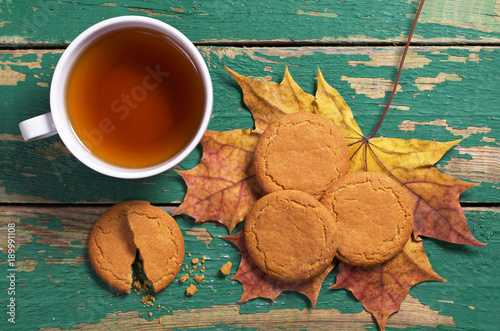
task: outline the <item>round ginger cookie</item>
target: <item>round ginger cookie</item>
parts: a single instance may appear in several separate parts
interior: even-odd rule
[[[267,274],[275,278],[286,281],[306,281],[320,274],[332,263],[336,250],[336,222],[334,216],[314,197],[304,192],[292,190],[283,190],[266,195],[258,200],[247,215],[244,229],[245,241],[248,252],[257,266]]]
[[[404,187],[389,177],[378,173],[361,172],[346,175],[342,177],[328,188],[320,201],[337,217],[338,241],[338,246],[336,258],[345,263],[358,266],[368,266],[386,262],[400,252],[408,240],[413,230],[413,207]]]
[[[341,176],[347,173],[349,165],[349,154],[346,141],[339,129],[329,120],[319,115],[309,113],[299,112],[284,116],[268,126],[262,135],[256,148],[254,160],[256,177],[263,190],[267,193],[275,192],[281,190],[299,190],[307,193],[319,200],[327,187]]]
[[[132,231],[134,242],[139,251],[143,266],[144,272],[148,280],[152,282],[154,291],[159,292],[172,282],[181,268],[184,257],[185,249],[183,237],[180,229],[175,219],[166,212],[159,208],[152,205],[136,205],[128,209],[128,223]]]
[[[133,271],[132,270],[132,265],[135,260],[137,248],[133,240],[133,235],[128,223],[127,218],[128,208],[140,205],[149,205],[149,202],[135,200],[122,202],[115,205],[106,210],[98,219],[94,225],[89,237],[88,248],[90,260],[94,269],[101,279],[114,288],[125,293],[129,293],[131,288]]]
[[[153,285],[153,289],[158,292],[167,286],[176,276],[182,264],[184,256],[184,240],[180,229],[173,217],[161,209],[151,205],[145,201],[134,200],[122,202],[111,207],[103,213],[95,223],[90,235],[88,247],[90,260],[96,272],[107,284],[120,291],[130,293],[133,273],[132,265],[135,261],[137,250],[139,250],[144,272]]]

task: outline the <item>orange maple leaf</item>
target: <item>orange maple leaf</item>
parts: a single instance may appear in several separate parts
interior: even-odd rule
[[[208,132],[203,141],[204,154],[200,165],[189,171],[180,172],[189,187],[184,203],[173,213],[186,213],[195,217],[197,222],[208,220],[218,220],[232,230],[237,223],[242,221],[253,204],[262,194],[254,175],[252,161],[257,141],[267,125],[287,114],[301,111],[315,113],[331,120],[339,127],[349,144],[350,156],[350,172],[369,171],[382,173],[397,180],[407,189],[414,206],[414,226],[415,236],[422,235],[450,242],[478,246],[483,245],[472,236],[459,201],[460,194],[474,185],[440,173],[433,165],[452,147],[460,141],[442,142],[376,137],[365,137],[354,119],[352,112],[345,101],[335,89],[328,85],[318,68],[318,88],[315,96],[308,95],[295,83],[287,69],[282,83],[262,82],[245,77],[226,68],[242,88],[245,101],[255,120],[256,130],[235,130],[224,133]],[[426,280],[442,280],[431,268],[420,242],[411,239],[397,256],[387,263],[369,268],[352,267],[342,263],[335,288],[349,288],[376,318],[382,328],[391,314],[399,310],[400,303],[413,285]],[[308,296],[314,306],[322,282],[333,266],[310,284],[289,283],[276,280],[262,272],[252,261],[244,246],[244,238],[238,234],[226,237],[243,251],[241,263],[234,278],[242,283],[244,293],[239,302],[244,302],[256,297],[265,297],[273,300],[285,290],[296,290]],[[380,289],[390,287],[385,296]],[[365,290],[372,283],[373,291]]]
[[[274,301],[282,292],[290,290],[299,292],[308,297],[311,302],[313,307],[315,307],[322,283],[326,277],[334,267],[334,264],[329,265],[323,273],[316,277],[308,281],[302,282],[296,282],[279,280],[268,275],[259,269],[259,268],[252,260],[249,253],[247,252],[243,230],[233,235],[221,237],[231,241],[234,245],[238,247],[242,253],[242,259],[235,275],[232,279],[237,280],[242,284],[243,290],[243,294],[237,303],[242,303],[258,297],[268,298]]]
[[[335,289],[344,288],[350,290],[354,295],[372,315],[376,318],[381,330],[385,330],[385,325],[390,315],[398,311],[401,303],[413,285],[417,284],[424,281],[446,281],[434,272],[430,264],[423,248],[421,239],[416,239],[410,238],[401,252],[388,262],[370,267],[360,267],[349,265],[344,263],[340,263],[336,284],[330,288]]]
[[[226,69],[242,88],[245,102],[255,119],[256,131],[261,132],[273,121],[287,114],[300,111],[313,112],[331,120],[339,127],[348,143],[350,154],[350,172],[364,171],[379,172],[394,178],[406,187],[414,205],[415,222],[415,231],[419,234],[449,242],[479,246],[485,245],[473,238],[459,203],[459,195],[467,189],[476,185],[441,174],[433,166],[448,150],[460,141],[440,142],[379,137],[375,138],[366,138],[355,121],[351,110],[339,93],[325,81],[321,72],[318,68],[318,85],[315,97],[307,94],[296,84],[287,69],[282,83],[264,82],[251,79],[238,74],[226,67]]]
[[[253,165],[253,155],[260,135],[248,130],[234,130],[225,132],[207,131],[201,141],[203,148],[203,156],[199,165],[190,170],[184,171],[177,171],[187,184],[188,190],[182,204],[174,211],[172,215],[187,214],[195,218],[196,222],[217,221],[225,225],[231,232],[236,224],[242,221],[250,209],[263,193],[255,177]]]

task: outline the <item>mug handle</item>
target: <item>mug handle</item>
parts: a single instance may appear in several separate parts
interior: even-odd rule
[[[43,114],[21,122],[19,126],[23,139],[27,142],[43,139],[51,136],[57,134],[57,131],[53,122],[52,113],[48,112],[50,113]]]

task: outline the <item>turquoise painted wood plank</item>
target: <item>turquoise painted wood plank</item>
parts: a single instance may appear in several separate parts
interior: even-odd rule
[[[184,263],[191,267],[191,258],[205,256],[205,282],[197,283],[198,293],[187,299],[184,292],[195,274],[201,274],[198,268],[186,283],[180,284],[177,279],[193,268],[181,271],[173,283],[157,295],[152,306],[144,305],[140,300],[146,295],[134,293],[117,296],[94,272],[87,255],[87,240],[93,224],[106,207],[29,207],[22,206],[0,208],[0,239],[3,249],[0,269],[3,275],[9,274],[5,247],[8,223],[15,223],[16,248],[15,295],[9,295],[5,290],[0,292],[3,313],[2,330],[32,330],[34,321],[41,330],[80,329],[86,330],[103,329],[135,329],[141,326],[153,330],[167,327],[174,328],[231,329],[241,328],[266,329],[279,326],[288,329],[376,330],[370,316],[350,293],[344,290],[328,290],[336,280],[337,268],[326,278],[320,293],[316,309],[311,309],[310,304],[305,297],[294,292],[285,292],[273,302],[262,299],[255,299],[240,305],[236,303],[242,294],[241,283],[228,279],[236,273],[240,258],[238,250],[220,237],[226,234],[226,229],[212,224],[196,224],[186,217],[176,217],[185,238],[186,252]],[[434,270],[448,282],[423,282],[414,287],[404,301],[400,312],[390,318],[387,326],[392,330],[404,330],[410,327],[414,330],[475,330],[496,331],[498,327],[496,316],[500,310],[498,272],[500,241],[498,225],[500,218],[500,208],[464,208],[473,236],[489,245],[481,248],[450,244],[424,238],[424,247]],[[6,302],[15,296],[16,308],[16,328],[6,323]],[[220,276],[219,268],[229,260],[234,265],[228,278]],[[1,282],[7,288],[4,275]]]
[[[401,91],[396,94],[392,107],[379,133],[384,136],[407,139],[430,139],[440,141],[464,139],[437,164],[437,168],[447,174],[482,184],[462,194],[462,201],[479,202],[500,202],[500,189],[497,182],[500,177],[500,121],[498,104],[500,47],[411,47],[400,83]],[[22,141],[18,127],[20,121],[49,111],[49,87],[52,73],[63,50],[0,50],[0,106],[2,117],[0,124],[0,200],[6,202],[19,202],[104,203],[138,198],[160,203],[178,202],[183,199],[186,189],[182,180],[173,170],[154,177],[140,180],[125,180],[110,178],[90,170],[70,155],[57,136],[38,142],[26,143]],[[352,109],[355,117],[366,136],[373,129],[387,101],[398,62],[401,49],[392,47],[365,48],[353,47],[251,48],[216,47],[199,47],[208,64],[214,85],[214,113],[208,129],[221,131],[253,127],[252,117],[242,102],[241,89],[222,67],[224,63],[241,74],[266,80],[281,81],[286,65],[299,85],[308,93],[314,93],[317,65],[321,67],[327,81],[342,94]],[[191,169],[200,161],[201,149],[196,149],[178,168]]]
[[[290,41],[312,41],[320,43],[397,42],[404,41],[411,26],[419,1],[380,0],[352,1],[311,1],[293,0],[284,5],[278,1],[267,0],[261,1],[237,0],[200,1],[130,0],[123,1],[103,0],[62,1],[56,0],[1,0],[0,5],[0,44],[39,44],[66,45],[85,29],[104,19],[122,15],[140,15],[154,17],[175,26],[195,42],[205,43],[222,42],[240,42],[245,43],[267,41],[277,42]],[[500,27],[498,0],[432,0],[425,4],[414,40],[424,42],[498,42]]]

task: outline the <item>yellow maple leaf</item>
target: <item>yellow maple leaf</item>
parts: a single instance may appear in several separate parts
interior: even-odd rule
[[[255,122],[255,132],[262,133],[269,124],[272,123],[284,115],[301,111],[310,113],[314,112],[317,107],[314,96],[310,95],[303,91],[293,79],[286,68],[283,81],[279,84],[272,82],[265,82],[251,79],[241,75],[225,67],[228,72],[238,83],[242,89],[245,104],[252,110],[252,114]]]

